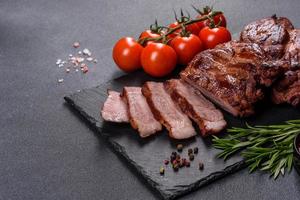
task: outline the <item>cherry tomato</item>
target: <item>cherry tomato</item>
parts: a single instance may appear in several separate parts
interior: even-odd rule
[[[212,28],[206,27],[202,29],[199,34],[200,39],[204,44],[205,48],[206,48],[210,49],[215,47],[216,45],[227,42],[231,40],[231,35],[229,31],[225,28],[224,27],[220,27]]]
[[[161,43],[149,43],[143,50],[141,56],[141,61],[144,71],[152,76],[157,77],[162,77],[171,73],[176,66],[177,62],[177,56],[175,50],[171,47],[165,44]]]
[[[160,35],[156,33],[154,33],[150,30],[144,30],[146,31],[142,32],[139,38],[141,39],[144,38],[155,38],[160,37]],[[153,41],[148,41],[147,44],[152,42]]]
[[[143,48],[139,43],[132,38],[130,37],[124,37],[119,40],[115,45],[113,49],[113,59],[120,69],[126,72],[131,72],[140,68],[141,68],[140,56],[142,52]]]
[[[190,34],[188,37],[184,37],[178,36],[173,39],[170,44],[172,48],[176,51],[178,58],[178,62],[182,65],[187,65],[193,58],[196,54],[203,50],[204,50],[204,46],[202,42],[199,38],[199,37],[193,34]]]
[[[226,27],[226,25],[227,25],[225,16],[222,14],[220,14],[213,17],[213,19],[215,24],[219,24],[220,22],[220,25],[218,26]],[[197,22],[197,24],[200,30],[207,26],[209,24],[209,20],[205,20],[203,21]],[[206,15],[208,14],[206,14],[204,15],[199,15],[195,18],[200,18]]]
[[[195,23],[188,25],[186,28],[187,31],[193,34],[198,35],[200,31],[200,29],[196,23]],[[172,38],[176,37],[181,30],[182,29],[179,29],[177,30],[173,33],[168,36],[171,38]],[[169,28],[173,28],[178,26],[180,24],[177,21],[169,25]]]

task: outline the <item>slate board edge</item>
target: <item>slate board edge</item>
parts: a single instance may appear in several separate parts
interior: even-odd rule
[[[138,165],[132,160],[129,157],[119,144],[118,144],[111,140],[109,138],[97,125],[97,120],[89,116],[86,112],[76,105],[72,98],[72,97],[78,93],[83,92],[89,89],[84,89],[79,92],[74,93],[64,97],[64,100],[83,116],[85,120],[95,128],[100,134],[101,137],[102,135],[113,148],[112,150],[122,156],[131,166],[135,168],[138,173],[145,179],[150,186],[158,191],[161,197],[166,200],[171,200],[187,194],[200,188],[200,187],[208,184],[227,175],[237,171],[245,167],[246,167],[245,162],[241,161],[234,164],[225,168],[221,171],[216,172],[211,174],[205,178],[193,183],[190,185],[185,185],[186,189],[182,189],[177,192],[170,193],[166,193],[159,188],[156,183],[149,178],[150,177],[145,175],[148,173],[143,173],[143,171],[139,165]],[[107,82],[95,87],[101,87],[101,85],[106,85],[112,81]]]

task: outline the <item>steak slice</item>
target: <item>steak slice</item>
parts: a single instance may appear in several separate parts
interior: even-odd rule
[[[231,41],[217,46],[215,49],[205,50],[196,55],[187,67],[187,68],[180,73],[181,78],[192,86],[201,91],[201,93],[227,111],[235,116],[248,116],[254,113],[254,104],[263,98],[262,86],[270,86],[277,77],[282,73],[282,69],[273,62],[270,65],[270,59],[260,47],[258,44],[252,43],[244,43],[235,41]]]
[[[124,87],[123,91],[122,96],[124,100],[128,106],[128,114],[130,123],[132,127],[138,131],[141,137],[146,137],[151,135],[162,129],[162,127],[160,123],[155,119],[145,98],[142,94],[141,89],[141,87]]]
[[[300,104],[300,70],[296,70],[298,71],[290,71],[286,72],[282,78],[277,82],[273,88],[272,93],[272,99],[274,103],[279,104],[284,103],[288,103],[294,106],[299,106]]]
[[[120,93],[115,91],[109,90],[107,91],[108,95],[108,96],[102,108],[101,113],[103,119],[107,121],[114,122],[119,122],[117,123],[125,122],[129,122],[129,119],[127,111],[127,106],[120,96]]]
[[[226,126],[226,122],[223,117],[223,114],[217,109],[216,109],[214,105],[204,97],[201,93],[182,81],[178,79],[171,79],[164,83],[166,89],[169,93],[173,100],[181,109],[181,110],[197,123],[201,131],[202,136],[206,136],[210,134],[218,133]]]
[[[240,35],[240,40],[243,42],[256,43],[260,45],[266,52],[274,58],[278,59],[282,57],[284,52],[284,45],[288,42],[289,36],[289,32],[294,28],[290,20],[284,17],[280,17],[272,16],[272,17],[261,19],[253,22],[245,26],[243,30]]]
[[[162,124],[166,127],[169,132],[169,136],[176,139],[184,139],[192,137],[196,135],[196,132],[193,127],[192,123],[189,119],[185,114],[181,112],[180,108],[178,108],[172,100],[170,96],[166,91],[164,87],[163,83],[153,82],[146,82],[142,88],[142,93],[146,98],[149,105],[156,119]]]

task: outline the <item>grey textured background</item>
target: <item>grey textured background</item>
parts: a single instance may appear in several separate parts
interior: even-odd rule
[[[222,9],[227,17],[230,30],[234,33],[240,31],[243,25],[253,20],[276,13],[290,18],[296,27],[300,27],[300,4],[298,0],[284,1],[267,1],[229,0],[209,2],[205,1],[173,1],[121,0],[117,1],[91,0],[54,0],[50,1],[42,0],[25,0],[21,1],[11,0],[0,0],[0,7],[0,125],[0,199],[7,200],[47,199],[51,200],[62,199],[66,200],[89,199],[156,199],[156,196],[132,170],[110,150],[103,140],[64,103],[63,96],[79,89],[86,88],[98,85],[123,73],[117,70],[111,58],[111,49],[116,40],[123,36],[138,36],[139,32],[146,28],[157,18],[165,25],[173,19],[172,9],[184,8],[190,10],[190,4],[201,5],[215,3],[215,7]],[[268,174],[256,173],[249,175],[246,169],[236,173],[207,186],[196,192],[183,198],[186,199],[299,199],[300,193],[300,178],[295,171],[288,175],[275,181],[268,178]],[[99,61],[95,67],[91,68],[89,74],[73,73],[67,75],[55,65],[56,59],[67,57],[72,51],[71,44],[78,40],[92,51]],[[59,85],[56,80],[61,77],[65,78],[64,83]]]

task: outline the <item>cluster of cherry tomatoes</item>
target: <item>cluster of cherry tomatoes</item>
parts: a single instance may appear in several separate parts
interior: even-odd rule
[[[221,13],[202,21],[194,21],[187,17],[181,12],[181,17],[179,20],[175,14],[176,21],[168,26],[168,28],[158,26],[156,22],[154,29],[151,25],[150,29],[143,32],[141,34],[138,41],[131,37],[125,37],[120,39],[115,45],[113,49],[113,59],[120,69],[126,72],[131,72],[141,68],[150,75],[156,77],[162,77],[168,75],[173,71],[177,64],[185,66],[191,61],[196,54],[204,50],[213,48],[217,45],[231,40],[231,34],[226,28],[226,21],[225,16]],[[203,18],[203,16],[208,16],[213,12],[209,7],[205,7],[202,12],[195,8],[195,9],[199,14],[195,19]],[[170,30],[174,30],[171,33]]]

